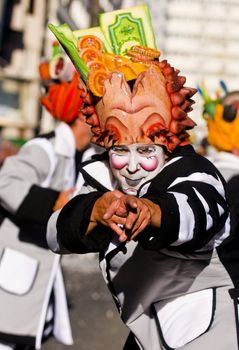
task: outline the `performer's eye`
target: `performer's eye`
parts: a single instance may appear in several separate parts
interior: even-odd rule
[[[123,155],[128,154],[128,150],[125,150],[123,149],[116,152],[118,155]]]
[[[231,105],[227,105],[225,106],[224,107],[223,116],[223,120],[225,120],[227,122],[233,122],[237,115],[237,108],[235,106]]]
[[[124,154],[126,153],[122,153],[118,152],[117,153],[113,153],[112,156],[113,158],[117,158],[118,156],[118,158],[126,155]]]
[[[112,149],[112,150],[114,153],[115,154],[120,155],[124,155],[128,153],[129,152],[128,148],[124,147],[120,147],[114,146]]]
[[[141,147],[137,149],[138,153],[142,155],[148,156],[148,155],[153,153],[155,150],[153,146],[148,146],[144,147]]]

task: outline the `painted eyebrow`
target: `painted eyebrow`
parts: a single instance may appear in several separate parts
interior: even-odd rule
[[[114,151],[128,150],[128,148],[123,146],[121,147],[117,146],[113,146],[112,149]]]
[[[136,149],[139,150],[150,150],[155,151],[155,147],[152,145],[148,146],[140,146]]]

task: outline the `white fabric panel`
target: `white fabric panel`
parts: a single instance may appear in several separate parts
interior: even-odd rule
[[[0,262],[0,287],[9,292],[14,294],[21,295],[28,293],[32,286],[37,272],[38,262],[37,260],[25,254],[10,248],[5,248]],[[9,278],[10,275],[13,278]]]
[[[56,136],[55,143],[55,150],[56,154],[59,154],[67,157],[68,158],[74,157],[76,146],[74,135],[72,131],[70,126],[64,122],[60,122],[56,128],[55,131]]]
[[[205,332],[209,326],[212,319],[213,307],[213,293],[212,289],[207,289],[201,291],[181,296],[171,300],[165,300],[154,304],[157,315],[164,339],[168,346],[174,349],[181,347],[185,345]]]
[[[57,272],[60,267],[60,255],[55,255],[54,257],[54,261],[52,267],[51,274],[48,283],[45,293],[45,296],[44,301],[42,307],[37,333],[35,343],[35,347],[37,350],[41,349],[41,344],[45,321],[49,304],[50,296],[56,277]]]
[[[86,151],[85,150],[82,156],[82,162],[86,161],[91,159],[93,155],[102,153],[106,150],[103,148],[101,148],[95,145],[91,145]],[[82,174],[79,171],[77,179],[75,186],[76,189],[73,195],[74,196],[79,192],[84,184],[84,180],[85,181]]]
[[[54,335],[58,341],[66,345],[72,345],[73,341],[70,323],[66,296],[63,277],[61,268],[60,265],[57,271],[56,278],[54,285],[55,300],[56,300],[55,307],[56,305],[55,310],[54,329],[53,331]]]
[[[105,187],[110,190],[114,190],[116,187],[116,183],[118,182],[114,179],[110,170],[107,162],[95,162],[88,164],[85,168],[86,171],[100,183]]]
[[[41,138],[36,138],[27,142],[23,147],[28,148],[26,147],[30,147],[33,145],[37,145],[43,149],[48,157],[50,162],[50,169],[47,177],[43,182],[41,185],[43,187],[48,187],[53,173],[55,169],[57,161],[56,159],[52,145],[47,139]]]

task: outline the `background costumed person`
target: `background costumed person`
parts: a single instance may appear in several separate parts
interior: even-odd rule
[[[81,92],[78,87],[79,81],[79,75],[72,67],[67,69],[67,81],[61,73],[67,57],[60,54],[44,64],[44,70],[40,65],[41,78],[46,87],[45,93],[41,98],[42,103],[59,123],[52,132],[34,138],[23,145],[17,155],[10,156],[5,160],[0,172],[1,225],[0,230],[0,341],[0,349],[13,349],[17,350],[40,349],[42,342],[52,334],[61,342],[68,345],[72,344],[72,338],[67,305],[60,261],[60,256],[55,256],[49,251],[46,241],[46,224],[53,211],[58,209],[68,202],[74,190],[77,172],[77,166],[83,151],[89,144],[91,133],[89,127],[79,115],[79,109],[82,104]],[[53,69],[54,75],[49,74],[49,66]]]
[[[107,152],[80,166],[85,182],[80,193],[64,206],[61,210],[54,213],[49,220],[47,237],[49,246],[54,252],[62,254],[99,252],[102,274],[116,304],[122,320],[131,331],[124,350],[141,349],[145,350],[176,349],[194,350],[210,349],[213,341],[216,349],[237,349],[237,332],[233,296],[234,284],[224,265],[218,258],[217,249],[230,234],[230,222],[228,206],[225,197],[224,179],[211,162],[197,154],[189,143],[188,130],[196,124],[188,117],[196,90],[185,86],[185,78],[165,60],[159,61],[160,53],[154,49],[135,44],[129,48],[125,42],[128,57],[100,52],[102,66],[90,71],[86,81],[89,93],[85,95],[81,112],[92,127],[92,142],[105,148]],[[116,16],[115,23],[119,23],[124,13],[137,17],[137,12],[135,8],[110,13],[109,18]],[[63,45],[70,47],[61,32],[59,28],[54,30]],[[81,49],[81,41],[87,41],[87,36],[80,39],[80,56],[89,58]],[[68,50],[77,67],[76,56]],[[91,59],[87,66],[94,66]]]
[[[220,84],[223,88],[221,92],[217,91],[216,97],[211,97],[207,91],[204,83],[203,82],[199,88],[204,103],[203,108],[203,118],[205,119],[207,126],[207,133],[206,138],[208,145],[211,149],[208,158],[219,168],[225,179],[228,182],[239,173],[239,164],[238,160],[239,150],[239,91],[231,91],[229,92],[224,82],[222,80]]]
[[[221,258],[225,261],[229,261],[229,264],[230,272],[233,276],[235,285],[239,288],[239,273],[238,258],[239,236],[239,199],[238,195],[239,191],[239,107],[239,90],[229,91],[224,81],[220,81],[220,90],[218,89],[214,96],[210,96],[204,83],[201,83],[199,89],[204,102],[203,117],[207,124],[207,133],[206,138],[208,146],[210,150],[208,157],[220,171],[227,182],[227,199],[229,203],[231,215],[231,235],[227,241],[227,244],[222,246],[219,250]],[[235,264],[230,264],[233,259]]]

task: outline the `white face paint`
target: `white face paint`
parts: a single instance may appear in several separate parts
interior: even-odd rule
[[[109,151],[110,166],[115,177],[118,181],[122,191],[127,194],[133,195],[137,195],[137,191],[141,185],[155,177],[163,166],[165,162],[165,155],[162,147],[158,145],[150,144],[133,144],[129,145],[125,145],[113,146]]]

